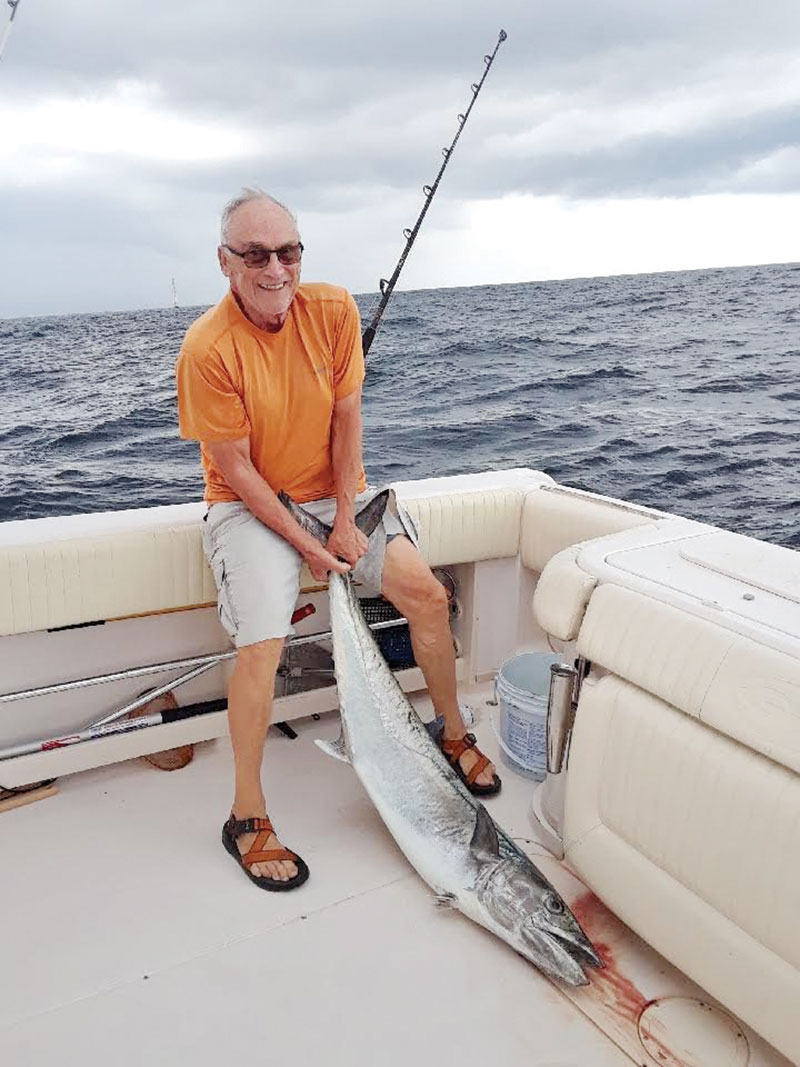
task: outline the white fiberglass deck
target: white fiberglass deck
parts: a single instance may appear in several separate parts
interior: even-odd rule
[[[265,758],[271,812],[285,841],[304,855],[313,871],[308,884],[283,896],[253,887],[223,849],[218,836],[230,802],[231,753],[227,739],[199,744],[190,766],[169,774],[136,760],[64,778],[57,796],[0,814],[0,961],[0,1063],[5,1067],[59,1067],[213,1065],[235,1062],[370,1065],[504,1065],[532,1067],[790,1067],[789,1063],[635,936],[535,840],[529,810],[533,786],[500,763],[488,716],[488,688],[468,699],[479,712],[478,739],[504,775],[504,792],[486,803],[493,816],[535,860],[573,908],[607,964],[584,989],[560,991],[507,946],[456,912],[436,909],[432,893],[405,861],[349,767],[322,754],[312,741],[338,735],[338,715],[297,721],[295,742],[272,731]],[[682,1013],[665,1031],[660,1010]],[[416,701],[424,718],[432,714],[425,698]]]
[[[338,716],[329,714],[320,721],[300,720],[296,742],[271,732],[265,758],[271,813],[285,842],[306,857],[312,876],[304,887],[283,896],[253,887],[223,849],[218,836],[230,803],[231,754],[227,739],[200,745],[190,766],[168,774],[136,760],[62,779],[58,796],[0,815],[0,846],[3,862],[0,932],[0,1063],[12,1067],[54,1063],[67,1067],[197,1064],[264,1063],[379,1065],[496,1063],[544,1067],[610,1067],[631,1061],[529,964],[509,948],[458,913],[436,909],[431,892],[413,871],[383,826],[351,769],[319,752],[312,739],[338,734]],[[531,837],[528,813],[532,784],[502,768],[504,793],[489,802],[490,813],[517,839]],[[486,719],[477,727],[482,745],[496,751]]]

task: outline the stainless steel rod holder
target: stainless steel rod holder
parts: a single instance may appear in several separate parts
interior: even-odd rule
[[[550,669],[551,674],[548,698],[547,721],[547,770],[549,774],[560,774],[564,760],[564,755],[568,738],[574,724],[575,710],[573,699],[576,677],[576,668],[561,664],[553,664]]]

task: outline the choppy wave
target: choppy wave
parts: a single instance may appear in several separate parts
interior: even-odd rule
[[[561,482],[664,509],[792,546],[800,546],[800,496],[797,489],[800,396],[796,368],[800,347],[800,266],[786,265],[596,279],[395,293],[372,349],[365,388],[365,457],[374,482],[525,465],[544,470]],[[0,325],[0,386],[5,401],[0,410],[0,521],[196,500],[203,490],[196,445],[177,438],[173,366],[185,330],[203,308],[4,321]],[[359,301],[365,315],[375,302],[371,295]]]

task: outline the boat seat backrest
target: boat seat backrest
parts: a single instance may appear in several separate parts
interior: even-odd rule
[[[0,635],[10,635],[187,608],[216,601],[215,583],[202,553],[202,506],[190,504],[107,514],[71,516],[57,520],[46,519],[0,525]]]
[[[537,622],[548,635],[564,641],[572,641],[577,637],[591,596],[597,585],[597,578],[583,570],[577,562],[581,544],[564,549],[553,556],[543,569],[535,588],[532,604],[533,614]]]
[[[524,490],[514,487],[468,491],[442,492],[421,497],[403,498],[401,489],[397,495],[417,527],[421,552],[430,566],[450,565],[517,556],[519,549],[521,520],[525,495]]]
[[[556,554],[582,542],[655,522],[661,514],[651,509],[637,507],[618,501],[597,498],[592,494],[555,485],[538,487],[527,493],[524,505],[520,538],[520,553],[523,565],[540,574]]]
[[[216,601],[216,588],[202,549],[203,504],[189,504],[112,513],[0,524],[0,635],[9,635],[211,605]],[[414,495],[402,502],[420,529],[420,548],[431,565],[454,564],[517,555],[525,490],[517,486],[472,489],[468,480],[466,488],[437,487],[427,495]],[[315,584],[306,568],[300,581],[305,588]]]
[[[663,700],[670,705],[796,773],[800,773],[800,659],[639,592],[606,583],[592,594],[578,638],[577,651],[595,664]]]
[[[587,541],[658,522],[659,513],[614,501],[597,499],[590,494],[555,486],[543,486],[528,493],[524,504],[520,542],[520,556],[524,565],[540,574],[532,604],[534,616],[546,633],[561,640],[570,641],[576,638],[597,579],[581,569],[577,561],[581,548]]]
[[[216,600],[215,586],[202,549],[203,504],[188,504],[0,524],[0,636],[210,605]],[[496,484],[484,484],[483,475],[430,480],[422,493],[414,483],[399,483],[398,496],[418,527],[422,552],[431,566],[513,557],[521,551],[526,565],[540,571],[554,554],[568,545],[654,520],[655,513],[593,498],[591,494],[556,489],[545,476],[531,472],[527,483],[518,476],[505,486],[500,472]],[[314,584],[309,573],[304,569],[303,586]]]

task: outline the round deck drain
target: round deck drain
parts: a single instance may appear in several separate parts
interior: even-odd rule
[[[651,1057],[664,1067],[747,1067],[751,1055],[746,1037],[735,1020],[721,1011],[701,1001],[690,998],[675,997],[656,1000],[647,1005],[639,1019],[638,1027],[640,1042]]]

